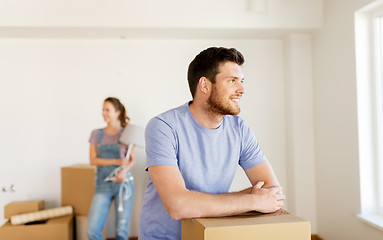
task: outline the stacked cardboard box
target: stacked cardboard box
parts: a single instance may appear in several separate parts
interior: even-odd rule
[[[69,205],[73,206],[75,215],[75,224],[76,240],[83,240],[87,239],[87,226],[89,210],[91,205],[92,200],[95,190],[95,183],[96,167],[86,164],[75,164],[77,165],[66,166],[61,168],[61,199],[62,205]],[[106,233],[104,229],[103,233],[105,238]]]
[[[73,240],[73,216],[64,216],[66,217],[53,218],[46,221],[37,223],[21,225],[14,226],[9,222],[5,223],[0,229],[0,239],[8,240],[22,240],[26,239],[33,240],[49,239],[66,240]],[[9,218],[14,215],[38,211],[44,208],[44,200],[37,200],[35,201],[25,201],[11,202],[5,206],[4,211],[5,218]]]
[[[61,167],[61,202],[62,206],[69,205],[73,206],[75,215],[88,216],[89,211],[92,199],[94,194],[95,188],[94,182],[96,171],[96,167],[86,164],[78,164],[70,166]]]
[[[230,240],[234,239],[239,240],[257,239],[262,240],[311,240],[311,227],[310,222],[296,216],[283,210],[280,210],[271,214],[262,214],[253,212],[236,216],[213,218],[202,218],[182,220],[182,240]]]

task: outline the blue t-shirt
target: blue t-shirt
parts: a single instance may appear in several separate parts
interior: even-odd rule
[[[184,179],[186,189],[210,193],[223,193],[228,192],[233,180],[238,164],[245,170],[267,161],[258,143],[248,125],[238,116],[228,115],[224,116],[222,123],[218,129],[208,129],[200,125],[193,117],[189,107],[189,102],[180,107],[170,110],[151,119],[146,127],[145,138],[146,142],[147,168],[157,165],[169,165],[178,167]],[[140,229],[139,240],[163,239],[176,240],[181,239],[181,221],[173,220],[165,209],[154,185],[149,176],[149,181],[145,191],[144,200],[140,218]]]

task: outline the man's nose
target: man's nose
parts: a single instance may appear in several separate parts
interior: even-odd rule
[[[242,83],[239,83],[238,86],[239,86],[236,92],[237,92],[243,95],[245,93],[245,89]]]

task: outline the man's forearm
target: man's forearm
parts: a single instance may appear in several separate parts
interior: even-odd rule
[[[159,165],[161,166],[153,166],[148,169],[150,177],[156,188],[166,210],[172,218],[177,220],[181,219],[199,217],[211,217],[232,215],[254,210],[262,212],[272,212],[278,210],[283,204],[284,196],[278,193],[281,191],[281,187],[263,188],[265,181],[256,182],[254,186],[243,190],[239,192],[229,193],[222,193],[216,194],[200,192],[187,189],[179,169],[175,166]]]
[[[252,190],[252,187],[248,187],[250,188],[247,188],[238,192],[230,192],[226,194],[250,194]]]
[[[175,219],[182,219],[200,217],[213,217],[233,215],[238,214],[249,211],[254,210],[254,200],[255,196],[251,196],[251,187],[240,192],[226,193],[214,194],[195,191],[189,190],[184,193],[181,197],[177,199],[178,204],[174,204],[170,210],[169,214]]]
[[[254,210],[266,213],[275,211],[279,209],[283,206],[284,195],[280,193],[281,187],[261,188],[265,183],[261,181],[252,187],[245,189],[240,192],[214,194],[188,190],[185,190],[171,201],[171,205],[167,205],[166,209],[174,219],[180,219],[200,217],[213,217],[233,215],[242,213]]]

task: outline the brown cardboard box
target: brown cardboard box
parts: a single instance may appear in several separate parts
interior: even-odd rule
[[[283,210],[280,210],[271,214],[249,213],[236,216],[216,218],[203,218],[182,220],[182,240],[250,240],[254,239],[261,240],[311,240],[311,227],[310,222],[302,219],[294,215]]]
[[[74,214],[87,216],[88,214],[91,203],[95,189],[94,181],[95,179],[96,167],[86,164],[78,164],[61,168],[61,203],[63,206],[70,205],[74,207]]]
[[[38,211],[43,209],[44,207],[44,201],[42,200],[32,200],[30,201],[15,201],[5,205],[4,210],[4,218],[10,218],[11,216],[25,213]]]
[[[77,215],[75,218],[76,240],[88,240],[87,231],[87,226],[88,218],[87,216],[83,216]],[[106,239],[106,231],[105,227],[103,231],[104,239]]]
[[[46,240],[50,239],[59,240],[73,240],[73,215],[57,218],[53,218],[44,223],[27,225],[21,225],[13,226],[9,221],[0,228],[0,239],[3,240],[26,240],[24,239],[33,240]]]

